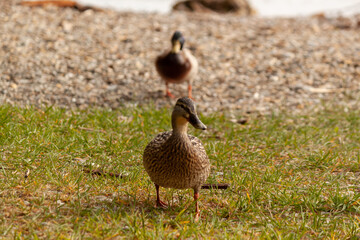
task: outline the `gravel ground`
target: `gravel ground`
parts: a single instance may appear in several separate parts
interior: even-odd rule
[[[290,19],[271,19],[255,17],[244,18],[228,15],[175,13],[164,15],[160,14],[115,12],[110,10],[100,11],[89,10],[82,12],[72,9],[64,9],[54,7],[32,8],[17,5],[12,1],[2,1],[0,8],[0,103],[7,103],[19,105],[52,105],[83,108],[94,106],[114,108],[129,104],[134,105],[153,102],[158,106],[173,104],[174,100],[170,100],[164,97],[164,84],[157,75],[154,66],[155,57],[170,46],[170,37],[175,30],[181,30],[187,40],[185,44],[197,58],[200,66],[199,73],[193,84],[193,95],[201,112],[225,111],[245,113],[254,112],[264,114],[281,110],[300,111],[323,107],[325,103],[342,105],[350,109],[360,107],[360,15],[349,18],[328,18],[321,16]],[[169,85],[172,93],[179,97],[187,94],[187,84]]]

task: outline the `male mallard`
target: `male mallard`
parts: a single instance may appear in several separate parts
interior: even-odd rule
[[[175,98],[170,92],[168,86],[169,83],[181,83],[187,80],[188,84],[188,94],[189,98],[192,98],[192,79],[196,76],[198,69],[198,63],[195,57],[191,54],[189,50],[183,48],[185,41],[184,37],[182,36],[181,32],[177,31],[173,35],[171,41],[172,45],[172,49],[162,54],[157,57],[155,63],[156,69],[160,76],[165,81],[166,87],[166,95],[172,98]]]
[[[158,134],[145,148],[143,156],[143,162],[145,169],[153,182],[155,183],[157,199],[156,203],[158,207],[164,207],[167,205],[159,199],[159,187],[182,189],[190,188],[194,189],[194,199],[196,203],[196,212],[195,219],[197,220],[200,213],[198,205],[199,191],[202,185],[206,180],[210,172],[210,162],[201,141],[197,138],[187,134],[188,123],[198,129],[206,130],[206,126],[201,122],[197,115],[194,103],[190,98],[184,97],[177,100],[176,104],[172,113],[172,125],[173,131],[169,131]]]

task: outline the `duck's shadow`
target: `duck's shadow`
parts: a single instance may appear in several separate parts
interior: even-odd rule
[[[155,200],[152,196],[150,199],[139,200],[135,199],[131,199],[131,197],[122,196],[120,197],[114,197],[108,198],[104,197],[101,199],[96,200],[96,198],[92,202],[87,204],[83,204],[79,210],[82,216],[98,218],[100,214],[101,215],[111,216],[111,218],[120,220],[124,218],[131,219],[139,219],[144,217],[148,220],[152,220],[157,221],[162,218],[163,219],[165,215],[169,217],[168,220],[171,222],[165,221],[171,224],[176,219],[178,214],[180,213],[184,206],[173,204],[170,205],[166,208],[160,208],[155,206]],[[187,211],[191,216],[191,204],[187,204],[186,208],[188,209]],[[102,198],[101,196],[97,196],[98,198]]]

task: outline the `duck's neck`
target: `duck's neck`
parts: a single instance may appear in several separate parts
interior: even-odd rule
[[[181,117],[173,117],[172,120],[173,135],[175,136],[184,138],[188,139],[187,132],[188,127],[188,123],[187,120]]]

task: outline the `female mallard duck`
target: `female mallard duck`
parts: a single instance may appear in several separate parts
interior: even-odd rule
[[[155,63],[156,69],[160,76],[165,81],[166,87],[166,96],[173,98],[175,97],[170,93],[168,86],[169,83],[181,83],[187,80],[188,84],[188,94],[189,98],[192,98],[192,79],[196,76],[198,69],[198,63],[195,57],[191,54],[189,50],[183,48],[185,41],[184,37],[182,36],[181,32],[177,31],[173,35],[171,41],[172,45],[172,49],[162,54],[157,57]]]
[[[158,134],[146,147],[143,156],[143,162],[145,169],[153,182],[155,183],[157,199],[156,203],[158,207],[164,207],[167,205],[159,199],[159,187],[182,189],[190,188],[194,189],[194,199],[196,203],[196,212],[195,219],[197,220],[200,213],[198,205],[199,191],[202,185],[206,180],[210,172],[210,163],[205,150],[201,142],[198,138],[187,134],[188,122],[195,128],[205,130],[206,126],[199,120],[194,103],[190,98],[184,97],[177,100],[172,115],[172,125],[173,131],[169,131]]]

